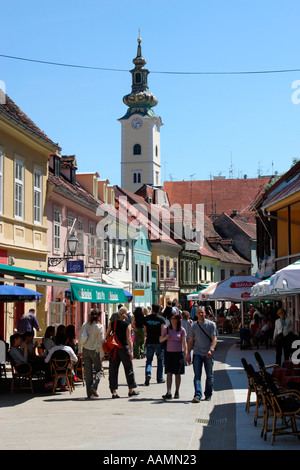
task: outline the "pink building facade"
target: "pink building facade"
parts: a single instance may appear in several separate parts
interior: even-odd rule
[[[97,180],[99,175],[95,173],[80,175],[76,175],[77,165],[75,156],[63,156],[51,155],[49,162],[49,174],[47,192],[47,221],[48,267],[48,272],[82,278],[92,278],[101,282],[101,264],[103,247],[101,241],[96,234],[97,225],[100,219],[97,215],[97,209],[99,205],[97,190]],[[86,321],[89,313],[93,305],[88,302],[75,302],[71,301],[70,293],[63,287],[47,287],[47,296],[48,313],[47,324],[56,324],[64,322],[66,326],[70,324],[75,325],[76,335],[78,336],[82,323]],[[66,259],[70,254],[67,241],[71,234],[75,235],[78,241],[76,253],[72,258]],[[103,303],[96,306],[102,311],[102,323],[105,323]]]

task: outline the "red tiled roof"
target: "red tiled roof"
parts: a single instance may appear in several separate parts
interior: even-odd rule
[[[49,182],[54,185],[57,189],[69,194],[73,198],[80,199],[83,203],[87,203],[95,207],[95,210],[99,206],[100,202],[98,201],[86,190],[77,182],[73,185],[62,176],[58,177],[49,172],[48,179]]]
[[[37,137],[41,139],[45,142],[57,148],[57,150],[61,150],[58,144],[53,142],[25,113],[13,102],[9,96],[5,95],[4,103],[0,104],[0,114],[14,122],[15,124],[33,134]]]
[[[237,225],[242,230],[252,239],[256,239],[257,235],[256,228],[256,224],[254,223],[244,222],[239,219],[238,219],[235,217],[229,217],[228,214],[224,214],[224,216],[228,217],[231,221]]]
[[[250,211],[252,205],[259,195],[263,191],[266,184],[270,182],[270,177],[260,177],[262,178],[246,179],[209,180],[197,181],[179,181],[165,182],[163,186],[168,195],[170,205],[177,204],[192,204],[194,210],[196,210],[196,204],[204,204],[204,208],[205,214],[216,216],[224,212],[230,215],[236,210],[240,220],[254,221],[254,213]]]
[[[120,196],[125,196],[128,198],[126,208],[128,211],[129,216],[130,214],[129,206],[133,204],[139,204],[145,208],[145,213],[139,216],[139,222],[145,226],[148,230],[149,238],[152,243],[159,240],[163,240],[164,226],[160,227],[157,222],[160,220],[159,213],[165,211],[170,214],[170,209],[166,207],[163,207],[148,203],[145,199],[136,193],[132,193],[116,186],[115,191],[117,208],[120,210],[120,205],[121,201]],[[242,264],[248,267],[252,264],[250,263],[240,256],[233,250],[229,253],[224,247],[224,243],[219,243],[218,248],[215,249],[208,241],[208,239],[222,240],[220,236],[215,230],[212,222],[208,216],[204,215],[204,242],[199,251],[199,253],[203,256],[214,258],[226,263],[237,264]],[[176,245],[176,242],[170,237],[167,241]],[[180,240],[176,238],[177,244],[184,243],[184,239]],[[149,191],[143,195],[145,196],[149,195]]]
[[[148,230],[149,238],[150,242],[160,241],[164,241],[173,245],[181,244],[179,239],[178,243],[172,238],[172,234],[168,235],[168,230],[164,230],[163,223],[161,227],[159,223],[160,217],[159,211],[165,211],[169,214],[168,209],[148,203],[143,197],[119,187],[115,185],[116,208],[120,211],[125,211],[127,214],[130,222],[137,220],[138,223],[142,225]],[[140,214],[136,214],[138,210]]]
[[[218,249],[216,249],[208,242],[214,240],[223,240],[214,228],[213,223],[209,217],[205,215],[204,218],[204,231],[205,237],[203,245],[199,250],[201,255],[211,257],[227,263],[243,264],[249,267],[251,266],[251,263],[244,259],[233,249],[229,252],[222,246],[222,242],[218,244]]]

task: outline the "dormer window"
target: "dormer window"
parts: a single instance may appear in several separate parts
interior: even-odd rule
[[[135,144],[133,148],[133,154],[136,155],[141,155],[141,145],[139,144]]]
[[[54,156],[54,175],[58,177],[60,176],[60,159],[56,156]]]

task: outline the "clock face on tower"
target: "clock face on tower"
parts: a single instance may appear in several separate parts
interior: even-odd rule
[[[142,119],[136,118],[132,120],[131,125],[134,129],[138,129],[142,127],[143,123]]]

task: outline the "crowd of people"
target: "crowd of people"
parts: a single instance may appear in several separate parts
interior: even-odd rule
[[[263,342],[267,348],[272,343],[276,348],[276,363],[280,365],[283,352],[285,360],[289,358],[291,351],[291,343],[294,338],[292,322],[286,317],[285,311],[277,304],[273,310],[268,303],[265,308],[250,306],[249,311],[245,313],[242,325],[240,312],[234,302],[227,310],[224,304],[215,314],[210,305],[205,306],[194,303],[190,312],[174,302],[168,302],[165,308],[155,303],[150,307],[136,307],[132,313],[122,305],[118,305],[118,309],[111,317],[106,332],[102,326],[100,312],[96,307],[91,309],[87,322],[82,325],[81,332],[77,341],[74,325],[47,326],[41,345],[34,341],[34,329],[40,331],[34,309],[27,313],[17,324],[18,331],[11,336],[9,354],[15,364],[26,362],[31,364],[33,373],[38,373],[41,369],[45,375],[45,388],[53,386],[49,364],[54,353],[61,350],[67,353],[74,365],[81,357],[84,366],[87,398],[98,397],[98,388],[103,371],[103,361],[108,361],[109,379],[109,386],[113,400],[119,398],[118,389],[119,366],[122,362],[127,382],[129,398],[138,394],[133,364],[133,359],[145,359],[145,386],[150,386],[154,356],[157,362],[155,382],[166,385],[166,393],[161,397],[166,400],[179,398],[181,380],[187,365],[193,363],[194,379],[194,393],[193,402],[198,403],[204,395],[206,400],[210,400],[213,392],[213,375],[214,353],[217,343],[217,335],[220,327],[223,333],[225,320],[229,325],[227,332],[240,331],[241,343],[249,347],[251,343],[258,348]],[[113,333],[118,339],[118,345],[111,354],[105,354],[103,345]],[[201,383],[202,371],[204,367],[206,375],[205,389],[203,394]],[[65,391],[67,387],[62,379],[59,390]],[[172,394],[173,376],[175,388]],[[79,380],[74,373],[74,381]]]
[[[213,312],[207,311],[203,306],[197,307],[194,317],[194,322],[190,317],[190,313],[175,302],[168,302],[165,308],[155,303],[150,307],[144,308],[138,307],[131,313],[124,307],[120,305],[117,312],[112,317],[106,333],[106,340],[114,331],[120,341],[121,347],[116,348],[113,355],[109,356],[109,384],[113,399],[118,397],[118,373],[120,364],[123,364],[128,387],[128,397],[138,395],[132,359],[138,359],[145,358],[145,386],[149,386],[152,378],[152,366],[155,355],[157,363],[156,371],[156,382],[160,384],[166,383],[166,393],[161,397],[165,400],[178,399],[180,390],[181,379],[185,372],[185,367],[190,364],[193,354],[194,380],[194,403],[199,403],[202,396],[201,382],[202,368],[205,368],[206,376],[205,399],[210,401],[213,390],[213,356],[217,341],[217,332],[215,322],[207,318]],[[174,376],[175,390],[172,395],[173,376]]]
[[[16,326],[21,331],[16,331],[10,338],[9,355],[14,364],[29,362],[32,367],[33,374],[43,370],[45,377],[45,388],[52,388],[53,384],[50,367],[51,360],[57,351],[63,351],[68,354],[72,363],[76,364],[79,358],[82,358],[84,368],[87,399],[98,397],[98,388],[103,370],[103,362],[108,361],[110,391],[113,399],[119,398],[118,389],[119,366],[122,362],[127,382],[129,398],[138,394],[133,364],[133,359],[145,359],[145,386],[150,386],[154,356],[157,360],[156,375],[157,384],[166,384],[166,393],[161,396],[165,400],[179,398],[181,379],[185,372],[185,367],[193,361],[194,373],[194,402],[199,402],[202,396],[201,381],[202,365],[204,365],[207,377],[207,385],[204,393],[206,399],[210,399],[213,387],[213,354],[217,339],[216,323],[206,317],[212,312],[206,312],[205,308],[200,306],[194,315],[194,322],[190,317],[190,313],[175,302],[169,302],[164,309],[158,304],[146,307],[136,307],[132,313],[122,305],[118,305],[118,309],[111,317],[106,332],[102,326],[100,311],[96,308],[92,308],[87,321],[83,325],[77,340],[74,325],[48,326],[40,344],[35,339],[34,329],[40,331],[34,310],[29,311]],[[112,333],[117,336],[119,343],[113,354],[104,354],[103,345]],[[61,379],[60,386],[61,391],[67,390],[65,381]],[[175,388],[172,395],[173,376]],[[75,374],[73,380],[78,380]]]

